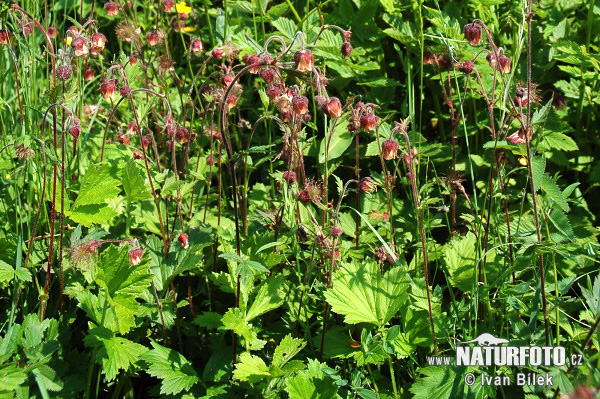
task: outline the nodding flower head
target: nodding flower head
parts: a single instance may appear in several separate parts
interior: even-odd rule
[[[89,49],[88,42],[86,38],[82,36],[79,36],[74,39],[73,39],[71,43],[71,47],[73,48],[74,54],[78,57],[87,55],[89,53]]]
[[[106,3],[105,2],[104,8],[108,16],[114,16],[118,14],[119,12],[119,8],[116,2],[115,2],[111,0]]]
[[[311,51],[305,50],[298,50],[294,55],[294,59],[295,65],[297,70],[303,72],[309,72],[313,70],[314,57]]]
[[[339,226],[332,226],[331,229],[331,235],[334,237],[338,237],[342,235],[343,231]]]
[[[168,13],[172,11],[174,7],[174,0],[163,0],[162,3],[163,12]]]
[[[466,74],[468,74],[472,73],[475,68],[475,66],[473,62],[468,60],[468,61],[461,62],[457,64],[457,69],[462,72]]]
[[[304,96],[295,96],[292,100],[292,105],[294,113],[298,115],[303,115],[307,113],[308,111],[308,98]]]
[[[276,69],[272,68],[261,69],[260,75],[265,81],[268,85],[272,85],[277,77],[277,73]]]
[[[491,68],[495,69],[497,64],[497,59],[494,53],[490,51],[487,55],[486,58],[486,59]]]
[[[79,123],[79,120],[74,120],[73,123],[72,127],[69,130],[69,132],[73,137],[75,141],[78,139],[81,133],[81,127]]]
[[[184,233],[181,233],[178,238],[178,241],[181,245],[183,249],[187,249],[189,246],[189,238],[188,234]]]
[[[131,94],[131,90],[130,86],[126,85],[123,85],[119,90],[121,96],[125,97],[129,97]]]
[[[143,254],[143,250],[141,247],[137,246],[129,251],[128,256],[129,254],[129,261],[131,265],[136,266],[140,264],[142,259]]]
[[[245,54],[243,58],[244,63],[248,65],[258,64],[262,62],[261,58],[256,54]],[[253,74],[257,74],[261,71],[261,67],[257,66],[249,69],[249,72]]]
[[[362,179],[361,179],[358,185],[359,190],[364,193],[369,194],[373,193],[377,191],[377,184],[373,181],[371,177],[366,177]]]
[[[197,39],[193,39],[195,40],[192,40],[190,45],[190,49],[193,54],[199,57],[204,49],[204,46],[201,40]]]
[[[372,112],[367,112],[363,114],[362,114],[360,118],[360,124],[362,128],[366,131],[372,131],[376,126],[378,122],[379,118]]]
[[[217,59],[218,60],[222,59],[224,55],[224,50],[220,47],[216,47],[218,48],[213,49],[212,54],[213,58]]]
[[[500,70],[505,74],[510,73],[511,69],[511,62],[510,58],[502,54],[498,58],[498,65]]]
[[[51,39],[55,39],[57,34],[57,29],[53,26],[49,26],[46,31],[49,38]]]
[[[162,39],[161,36],[158,31],[152,31],[147,34],[146,38],[148,45],[152,47],[158,45]]]
[[[297,181],[296,173],[292,171],[284,171],[282,175],[283,180],[285,180],[286,181],[288,185],[290,185]]]
[[[391,138],[386,140],[382,143],[382,155],[385,160],[392,160],[396,158],[399,145],[398,142]]]
[[[213,165],[214,165],[215,161],[216,161],[214,156],[210,155],[209,154],[206,158],[206,164],[210,166]]]
[[[331,118],[339,118],[342,114],[342,105],[340,100],[336,97],[331,97],[329,100],[322,103],[322,108],[325,113]]]
[[[423,52],[422,61],[424,65],[428,65],[433,63],[434,62],[434,58],[433,54],[430,50],[426,49],[424,49]]]
[[[107,40],[104,34],[97,32],[92,35],[91,40],[91,54],[94,55],[99,55],[104,49],[106,44],[106,40]]]
[[[93,69],[89,68],[84,71],[84,78],[86,81],[90,81],[94,79],[95,75],[95,73]]]
[[[71,78],[72,74],[72,70],[70,66],[68,65],[62,65],[57,68],[56,73],[57,78],[62,81],[65,81]]]
[[[482,26],[479,24],[474,22],[464,26],[464,32],[465,38],[472,46],[476,46],[481,42]]]
[[[118,83],[117,79],[110,79],[110,80],[103,82],[100,86],[100,90],[102,95],[104,99],[110,99],[114,98],[117,84]]]
[[[277,86],[271,86],[266,89],[266,93],[268,97],[272,100],[274,100],[281,92],[281,87]]]
[[[342,44],[341,48],[341,52],[344,57],[346,57],[350,55],[353,49],[351,43],[347,41],[346,41]]]

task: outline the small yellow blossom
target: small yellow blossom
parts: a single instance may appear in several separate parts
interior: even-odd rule
[[[67,46],[70,46],[73,39],[71,36],[67,36],[67,38],[65,39]]]
[[[188,6],[187,5],[185,1],[181,1],[175,5],[177,13],[182,14],[189,14],[192,10],[192,8]]]
[[[191,32],[195,32],[196,30],[196,28],[191,26],[187,26],[183,28],[184,32],[190,33]]]
[[[523,157],[520,157],[518,161],[519,161],[519,163],[523,166],[527,166],[528,162],[527,163],[527,158]]]

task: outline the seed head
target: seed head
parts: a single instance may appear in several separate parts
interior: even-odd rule
[[[294,55],[294,60],[297,70],[303,72],[309,72],[313,70],[314,57],[311,51],[305,50],[298,50]]]

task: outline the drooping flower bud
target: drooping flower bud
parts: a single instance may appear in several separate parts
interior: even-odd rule
[[[87,39],[82,36],[77,36],[71,43],[71,47],[73,48],[75,56],[79,57],[87,55],[89,52],[89,48],[88,44]]]
[[[188,234],[184,233],[181,233],[178,238],[178,241],[181,245],[183,249],[187,249],[189,246],[189,238]]]
[[[84,71],[84,78],[86,81],[90,81],[94,79],[95,75],[94,70],[90,68],[89,68]]]
[[[116,86],[118,82],[116,79],[110,79],[110,80],[103,82],[100,86],[100,90],[104,99],[110,99],[114,98],[116,89]]]
[[[224,54],[224,50],[221,48],[215,48],[212,52],[213,59],[214,58],[218,60],[222,59],[222,58]]]
[[[486,59],[488,62],[488,63],[492,69],[495,69],[497,64],[497,60],[495,54],[492,52],[488,52]]]
[[[464,32],[465,38],[472,46],[476,46],[481,42],[482,26],[479,24],[474,22],[464,26]]]
[[[98,55],[104,50],[106,43],[106,36],[101,33],[97,32],[92,35],[91,42],[91,54],[94,55]]]
[[[423,56],[422,60],[424,65],[432,64],[434,59],[433,55],[430,50],[426,49],[423,52]]]
[[[504,55],[500,55],[498,58],[498,62],[499,68],[504,74],[510,73],[511,67],[511,62],[510,58]]]
[[[55,39],[56,37],[57,31],[55,27],[53,26],[49,26],[47,29],[47,34],[50,39]]]
[[[368,112],[361,115],[360,120],[360,124],[362,128],[366,131],[372,131],[375,127],[376,126],[379,119],[378,117],[371,112]]]
[[[174,7],[174,0],[163,0],[162,3],[163,11],[166,13],[168,13],[172,11]]]
[[[346,42],[343,43],[341,47],[341,52],[344,57],[346,57],[350,55],[353,49],[351,43],[346,41]]]
[[[117,3],[111,0],[106,3],[105,2],[104,8],[108,16],[114,16],[118,14],[119,13],[119,9]]]
[[[0,45],[5,45],[9,44],[10,40],[10,35],[11,37],[10,31],[9,31],[5,29],[0,29]]]
[[[206,164],[210,166],[215,164],[215,160],[214,156],[210,155],[209,154],[206,158]]]
[[[286,181],[288,185],[290,185],[297,181],[296,173],[292,171],[284,171],[282,175],[283,180],[285,180]]]
[[[339,226],[332,226],[331,231],[331,235],[334,237],[338,237],[342,235],[343,231]]]
[[[328,101],[324,102],[323,103],[322,108],[325,113],[331,118],[339,118],[342,114],[342,106],[340,100],[336,97],[331,97]]]
[[[277,71],[273,68],[265,68],[267,69],[263,69],[260,73],[260,76],[264,79],[267,84],[272,85],[275,80],[277,76]]]
[[[309,72],[313,70],[314,57],[311,51],[305,50],[298,50],[294,55],[294,60],[297,70],[303,72]]]
[[[233,82],[234,78],[233,76],[229,74],[225,74],[222,79],[222,82],[225,87],[227,87]]]
[[[69,129],[69,132],[73,137],[76,141],[81,133],[81,128],[79,122],[79,121],[74,122],[73,126]]]
[[[396,158],[399,145],[398,142],[391,138],[386,140],[382,143],[382,155],[385,160],[392,160]]]
[[[268,88],[267,87],[266,92],[267,96],[272,100],[273,100],[280,94],[281,90],[279,86],[272,86]]]
[[[191,52],[195,55],[199,57],[204,49],[204,47],[202,41],[198,39],[193,39],[195,40],[192,40],[190,47]]]
[[[142,259],[143,254],[143,250],[140,246],[135,248],[131,249],[128,254],[129,256],[129,261],[131,265],[136,266],[140,264]]]
[[[72,70],[70,66],[68,65],[62,65],[57,68],[56,73],[57,78],[62,81],[65,81],[71,78],[72,74]]]
[[[364,193],[369,194],[373,193],[377,191],[377,184],[370,177],[366,177],[361,179],[358,186],[359,186],[359,190]]]
[[[466,74],[468,74],[472,73],[475,67],[474,63],[471,61],[465,61],[458,64],[458,70]]]
[[[121,96],[125,97],[129,97],[131,94],[131,90],[130,86],[126,85],[123,85],[119,90]]]
[[[161,34],[158,34],[160,33],[156,31],[152,31],[148,33],[146,38],[147,40],[148,45],[152,47],[156,46],[161,40]]]

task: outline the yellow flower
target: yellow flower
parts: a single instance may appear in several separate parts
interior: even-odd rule
[[[192,10],[192,8],[188,6],[187,5],[185,1],[181,1],[175,5],[177,13],[182,14],[189,14]]]
[[[187,26],[183,28],[184,32],[190,33],[191,32],[195,32],[196,30],[196,28],[194,27],[189,26],[191,27],[189,27]]]
[[[527,158],[523,157],[520,157],[518,160],[521,165],[523,166],[527,166],[528,163]]]
[[[67,46],[70,46],[73,38],[70,36],[69,36],[65,39]]]

